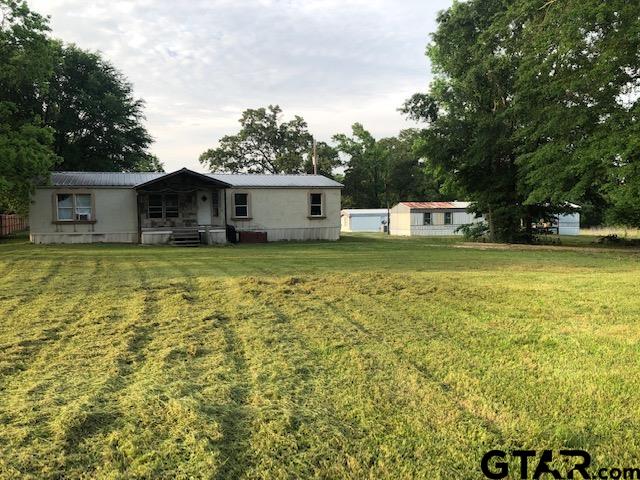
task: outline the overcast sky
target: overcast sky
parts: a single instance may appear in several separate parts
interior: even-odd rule
[[[412,126],[396,110],[411,93],[425,90],[430,78],[429,65],[424,53],[438,11],[451,5],[451,0],[94,0],[29,0],[31,8],[50,17],[54,36],[86,49],[99,50],[133,83],[135,95],[146,100],[147,128],[155,140],[152,150],[170,171],[185,166],[203,171],[197,160],[200,152],[215,145],[221,136],[238,132],[240,114],[244,109],[279,104],[283,109],[285,119],[297,114],[305,119],[316,139],[328,141],[334,133],[348,133],[353,122],[360,122],[377,137],[395,135],[400,129]]]

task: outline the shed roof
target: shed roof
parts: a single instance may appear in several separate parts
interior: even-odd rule
[[[160,172],[52,172],[51,177],[51,185],[58,187],[135,187],[171,174]],[[281,175],[261,174],[230,174],[208,173],[204,176],[229,184],[234,187],[293,188],[297,187],[320,188],[341,188],[342,184],[322,175],[292,174]]]
[[[400,202],[400,204],[408,207],[412,209],[464,209],[469,208],[470,202],[450,201],[452,202]]]

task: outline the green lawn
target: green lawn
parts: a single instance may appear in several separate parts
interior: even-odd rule
[[[587,448],[598,466],[640,466],[640,287],[640,254],[631,250],[501,250],[460,248],[450,239],[401,239],[353,235],[335,243],[298,243],[190,249],[129,246],[34,246],[20,240],[0,243],[0,478],[292,478],[451,479],[482,478],[478,466],[483,453],[492,448]]]

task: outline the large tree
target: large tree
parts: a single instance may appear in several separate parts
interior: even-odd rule
[[[438,27],[428,51],[436,76],[428,94],[417,94],[405,104],[405,112],[427,123],[422,143],[426,157],[449,176],[475,203],[475,209],[488,214],[493,239],[507,241],[530,238],[531,219],[561,211],[567,202],[584,203],[591,213],[609,205],[609,217],[640,225],[640,177],[638,132],[640,52],[640,3],[623,0],[600,2],[521,0],[472,0],[455,4],[438,17]]]
[[[49,28],[45,18],[29,10],[25,3],[11,0],[0,0],[0,206],[0,210],[26,210],[28,197],[35,179],[45,177],[57,160],[51,148],[53,131],[44,125],[40,114],[43,97],[46,93],[54,65],[54,54],[55,46],[48,37]]]
[[[355,123],[352,127],[352,135],[336,134],[333,138],[337,149],[348,158],[346,165],[344,181],[344,205],[349,207],[368,208],[374,208],[384,206],[388,203],[388,190],[389,174],[388,153],[360,123]]]
[[[419,200],[423,199],[436,200],[443,198],[443,185],[438,175],[431,170],[415,146],[420,138],[420,131],[413,129],[402,130],[397,137],[382,138],[378,140],[360,124],[356,123],[352,127],[352,135],[338,134],[333,137],[337,148],[347,159],[345,164],[343,204],[348,207],[361,208],[383,208],[404,200]]]
[[[400,201],[415,200],[439,200],[449,197],[455,198],[456,192],[444,184],[442,177],[436,170],[432,169],[430,165],[422,155],[419,146],[421,132],[416,129],[401,130],[397,137],[391,137],[383,138],[378,142],[380,146],[386,153],[388,161],[388,178],[387,185],[389,202],[394,204]]]
[[[244,111],[240,120],[241,130],[235,135],[227,135],[220,140],[217,148],[210,149],[201,154],[200,162],[213,171],[280,174],[278,173],[302,173],[305,168],[305,161],[312,150],[312,137],[303,118],[297,115],[291,121],[281,121],[281,108],[277,105],[271,105],[267,108],[249,109]]]
[[[608,205],[609,220],[640,226],[640,2],[624,0],[609,0],[605,2],[563,1],[548,1],[520,0],[509,7],[507,15],[495,26],[504,30],[517,21],[521,26],[511,40],[521,59],[520,67],[516,73],[516,90],[513,103],[521,123],[517,133],[518,149],[518,163],[522,169],[529,202],[562,202],[568,199],[593,205]]]
[[[519,189],[519,179],[513,135],[516,124],[511,107],[514,90],[514,73],[519,60],[510,47],[508,33],[492,30],[494,20],[505,14],[507,3],[500,0],[473,0],[465,3],[456,3],[449,9],[440,13],[438,20],[438,28],[428,49],[435,75],[429,94],[416,94],[405,105],[404,111],[413,117],[428,123],[422,144],[424,156],[436,167],[448,173],[454,183],[466,197],[474,201],[474,210],[487,214],[492,239],[504,241],[518,240],[521,220],[529,217],[534,213],[523,203],[526,197]]]
[[[116,68],[98,54],[83,50],[73,45],[61,48],[43,112],[45,122],[55,130],[54,150],[64,160],[56,167],[61,170],[122,171],[148,170],[155,168],[154,158],[147,150],[152,140],[143,124],[143,100],[134,98],[131,85]]]

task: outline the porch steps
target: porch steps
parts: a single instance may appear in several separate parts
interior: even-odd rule
[[[199,233],[197,228],[182,228],[178,229],[173,229],[171,235],[169,243],[174,246],[195,247],[200,246],[200,238]]]

